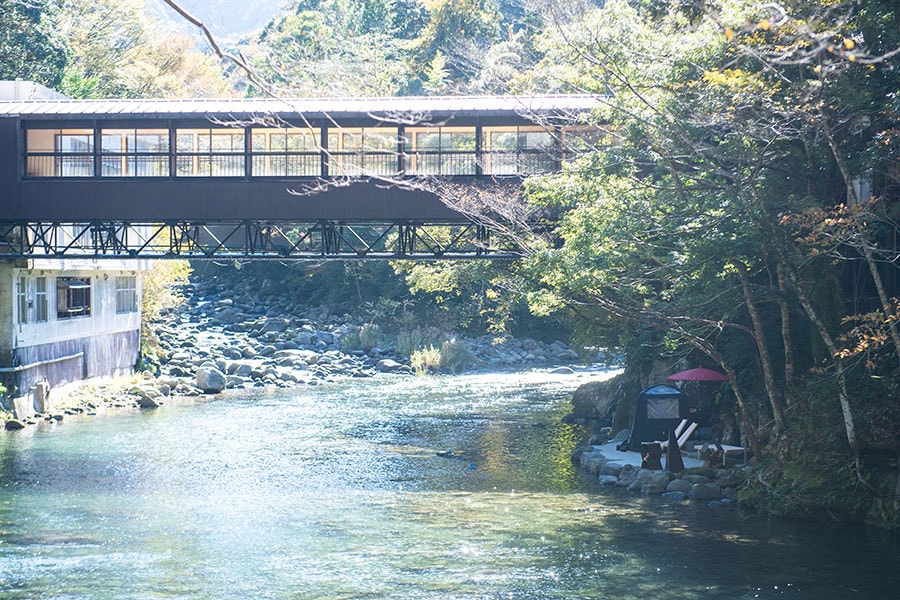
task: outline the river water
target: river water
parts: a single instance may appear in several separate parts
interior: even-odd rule
[[[606,375],[516,374],[355,379],[297,390],[170,404],[156,410],[77,419],[0,435],[0,598],[116,599],[172,598],[299,599],[566,599],[895,598],[900,588],[900,541],[873,530],[767,519],[738,510],[604,489],[571,465],[569,453],[584,431],[561,423],[572,390],[581,382]]]

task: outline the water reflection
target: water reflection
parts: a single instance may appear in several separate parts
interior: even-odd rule
[[[545,375],[380,379],[285,393],[167,406],[157,411],[94,420],[84,419],[24,434],[0,436],[0,598],[365,598],[369,599],[632,598],[796,598],[889,597],[899,583],[893,565],[900,556],[897,541],[869,532],[766,520],[744,513],[602,489],[570,465],[569,451],[584,431],[560,423],[570,392],[581,379]]]

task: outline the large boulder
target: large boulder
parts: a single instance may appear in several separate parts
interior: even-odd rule
[[[693,484],[690,482],[683,479],[673,479],[668,485],[666,489],[666,493],[680,493],[686,496],[691,492]]]
[[[132,394],[137,396],[137,402],[140,408],[145,409],[154,409],[159,407],[162,394],[156,389],[144,386],[135,386],[131,391]]]
[[[405,369],[404,365],[394,360],[390,359],[382,359],[377,361],[375,365],[375,369],[380,372],[397,372]]]
[[[648,475],[640,491],[645,494],[660,494],[665,493],[673,475],[666,471],[653,471]]]
[[[597,416],[606,417],[615,401],[615,387],[610,385],[610,381],[593,381],[582,384],[574,391],[571,402],[573,407],[573,412],[577,417],[586,418]]]
[[[227,379],[224,373],[211,363],[205,363],[197,369],[195,376],[195,381],[196,387],[207,393],[218,393],[224,390],[227,384]]]
[[[689,498],[696,500],[719,500],[722,496],[722,490],[714,483],[709,483],[707,484],[693,484],[689,494]]]

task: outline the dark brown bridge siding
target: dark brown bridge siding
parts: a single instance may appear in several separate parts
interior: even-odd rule
[[[20,160],[17,150],[17,119],[0,119],[0,220],[14,218],[7,215],[19,214],[21,210],[21,201],[18,181],[19,177]]]
[[[338,186],[313,195],[294,195],[290,190],[298,190],[310,182],[206,178],[192,179],[124,180],[25,180],[20,185],[21,201],[17,209],[13,206],[3,210],[6,219],[73,221],[98,220],[148,221],[152,222],[174,220],[227,221],[248,219],[267,220],[316,220],[323,219],[357,221],[402,220],[465,220],[462,216],[444,206],[435,195],[427,192],[380,186],[362,182],[347,186]]]
[[[336,186],[314,195],[293,195],[290,190],[298,190],[312,181],[271,180],[239,178],[43,179],[21,180],[22,158],[19,151],[17,119],[0,119],[0,221],[60,221],[116,220],[136,222],[155,222],[173,220],[225,221],[250,219],[293,221],[321,220],[372,221],[398,220],[467,221],[462,215],[449,209],[432,193],[362,182],[344,186]]]

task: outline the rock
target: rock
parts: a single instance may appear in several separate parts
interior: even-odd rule
[[[664,471],[653,471],[646,479],[641,489],[642,494],[661,494],[666,491],[671,479],[671,473]]]
[[[204,363],[197,371],[195,377],[196,386],[205,393],[218,393],[225,389],[227,384],[227,380],[225,374],[210,363]]]
[[[241,322],[244,318],[242,314],[232,308],[225,308],[214,315],[214,317],[219,323],[226,324],[233,324]]]
[[[689,498],[696,500],[719,500],[722,496],[722,492],[720,487],[712,482],[708,484],[693,484],[689,494]]]
[[[160,394],[156,389],[143,388],[139,387],[132,390],[138,397],[137,402],[139,407],[143,409],[157,409],[160,405],[159,400]]]
[[[685,495],[689,494],[693,486],[693,484],[683,479],[673,479],[666,488],[666,493],[673,492],[680,493]]]
[[[614,475],[618,480],[618,477],[622,471],[624,465],[610,461],[603,465],[599,471],[601,475]]]
[[[620,479],[614,475],[605,474],[599,476],[599,481],[601,485],[605,485],[612,486],[616,485]]]
[[[599,393],[598,391],[602,386],[603,382],[589,382],[579,386],[573,393],[571,401],[573,409],[573,414],[583,417],[588,417],[595,416],[594,398]]]
[[[599,452],[594,451],[592,452],[585,452],[580,456],[580,466],[591,473],[598,473],[602,466],[608,462],[608,459]]]
[[[243,355],[240,349],[236,348],[226,348],[223,352],[223,357],[233,360],[239,360],[243,358]]]
[[[683,478],[688,475],[700,475],[707,478],[711,481],[715,480],[720,472],[716,470],[704,467],[692,467],[684,470],[681,474]]]
[[[13,431],[20,430],[25,428],[25,423],[17,419],[8,419],[5,424],[5,429],[9,431]]]
[[[715,483],[721,488],[731,487],[734,488],[740,487],[747,479],[747,474],[743,468],[733,468],[721,473]]]
[[[705,476],[696,474],[682,474],[682,479],[692,484],[705,484],[713,482],[711,479]]]
[[[631,492],[642,492],[643,482],[637,479],[633,481],[627,486],[627,490]]]
[[[379,372],[386,373],[396,372],[404,369],[404,365],[394,360],[390,359],[382,359],[377,361],[375,365],[375,369]]]
[[[581,445],[574,448],[571,454],[571,461],[580,463],[581,456],[586,452],[590,452],[594,451],[594,447],[590,446]]]
[[[283,318],[268,318],[263,326],[261,333],[265,334],[270,333],[280,333],[285,331],[288,327],[289,321]]]
[[[560,366],[555,368],[550,371],[550,374],[561,375],[569,375],[574,374],[574,370],[572,368],[564,366]]]

